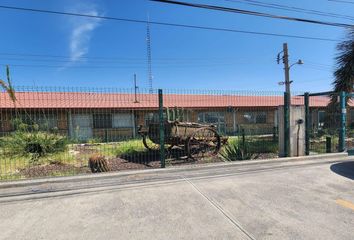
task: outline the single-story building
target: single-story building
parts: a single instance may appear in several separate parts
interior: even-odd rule
[[[158,115],[158,94],[103,93],[91,92],[16,92],[17,101],[13,103],[6,92],[0,92],[0,134],[4,135],[14,130],[14,119],[20,119],[25,123],[37,123],[42,130],[50,130],[54,129],[60,133],[85,142],[90,139],[99,139],[109,141],[115,141],[126,138],[136,137],[138,125],[146,125],[151,121],[156,120]],[[278,124],[278,107],[283,105],[283,96],[235,95],[177,94],[164,94],[163,99],[164,108],[169,112],[177,108],[184,121],[215,124],[223,134],[236,134],[241,128],[261,134],[271,133]],[[329,101],[329,97],[311,97],[310,103],[311,123],[312,127],[317,128],[322,127],[325,119],[325,110]],[[304,98],[300,96],[292,96],[292,105],[304,105]],[[348,123],[354,122],[354,108],[348,112]],[[354,106],[351,102],[350,107]]]

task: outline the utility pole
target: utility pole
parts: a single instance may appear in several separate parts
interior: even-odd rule
[[[290,65],[289,64],[289,58],[288,47],[287,43],[284,43],[283,46],[283,51],[277,54],[277,63],[280,64],[280,59],[282,58],[284,66],[285,80],[284,82],[279,82],[279,85],[285,85],[285,91],[289,98],[288,104],[290,107],[291,103],[291,93],[290,86],[293,81],[290,80],[290,69],[295,65],[301,65],[305,63],[300,59],[296,62]],[[283,55],[282,57],[280,56]]]
[[[285,82],[279,82],[279,85],[285,85],[284,102],[284,155],[288,157],[290,153],[291,155],[290,136],[290,123],[291,101],[291,93],[290,86],[292,82],[290,79],[290,70],[292,66],[297,65],[302,65],[303,61],[300,59],[296,62],[290,65],[289,64],[289,58],[288,47],[287,43],[283,43],[283,51],[277,54],[277,63],[280,64],[281,54],[282,56],[282,61],[284,65]]]
[[[288,97],[288,105],[290,108],[291,104],[291,98],[290,83],[291,85],[290,76],[289,58],[288,50],[288,46],[287,43],[284,43],[283,46],[283,61],[284,65],[285,81],[285,92],[287,93]]]

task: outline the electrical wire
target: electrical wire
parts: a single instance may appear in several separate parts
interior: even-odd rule
[[[5,58],[1,56],[20,57],[25,57],[30,59],[34,58],[47,60],[48,58],[51,62],[52,59],[68,59],[64,61],[70,62],[74,62],[71,56],[44,54],[21,53],[11,53],[5,52],[7,53],[0,52],[0,58],[3,59]],[[142,58],[122,57],[111,57],[93,56],[87,57],[89,56],[82,56],[76,58],[75,62],[97,61],[98,62],[109,62],[132,61],[139,61],[146,62],[146,58]],[[165,58],[158,57],[157,59],[155,56],[154,61],[192,61],[209,60],[210,58],[207,59],[203,58],[175,58],[171,57]],[[222,57],[224,58],[212,58],[210,59],[217,60],[223,60],[234,59],[232,58],[228,58]],[[19,60],[21,59],[13,58],[13,60]],[[10,58],[5,57],[8,59]]]
[[[197,4],[185,2],[176,1],[168,0],[151,0],[149,1],[178,5],[196,8],[212,10],[221,11],[240,14],[255,16],[268,18],[279,19],[283,20],[300,22],[305,23],[322,25],[329,26],[347,28],[351,28],[354,26],[353,25],[342,23],[331,22],[321,21],[309,19],[300,18],[285,16],[276,15],[272,14],[254,11],[245,10],[236,8],[232,8],[217,6],[215,5]]]
[[[340,0],[329,0],[327,1],[341,3],[350,4],[354,4],[354,2],[350,1]]]
[[[9,63],[0,63],[0,67],[1,66],[20,67],[33,68],[58,68],[58,69],[70,67],[70,68],[85,69],[144,69],[147,68],[143,65],[94,65],[84,66],[62,65],[58,65],[36,64],[23,64],[13,63],[15,64]],[[223,63],[221,64],[178,64],[172,65],[174,64],[158,65],[159,64],[154,65],[154,68],[204,68],[219,67],[230,66],[234,66],[238,64],[228,63]]]
[[[313,15],[330,17],[335,18],[341,19],[354,20],[354,17],[352,16],[340,14],[329,12],[325,12],[317,10],[297,7],[292,6],[273,3],[267,3],[259,1],[253,0],[223,0],[226,2],[239,3],[244,4],[261,7],[275,9],[289,11],[293,12],[302,13]]]
[[[221,28],[204,26],[172,23],[167,22],[153,21],[148,21],[152,25],[157,25],[175,27],[180,27],[193,29],[197,29],[217,31],[247,34],[268,36],[277,37],[283,37],[299,39],[313,40],[335,42],[339,42],[340,40],[328,38],[314,37],[297,35],[283,34],[273,33],[267,32],[251,31],[234,29],[226,28]],[[4,9],[22,11],[51,14],[73,16],[78,17],[95,18],[99,19],[110,20],[135,23],[147,24],[147,20],[142,20],[126,18],[120,18],[114,17],[93,15],[87,14],[76,13],[55,11],[40,9],[26,8],[10,6],[0,5],[0,9]]]

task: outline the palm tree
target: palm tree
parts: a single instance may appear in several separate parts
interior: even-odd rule
[[[328,111],[326,122],[328,127],[334,127],[338,126],[339,122],[338,113],[339,115],[340,109],[338,99],[338,95],[340,91],[349,92],[353,92],[354,76],[354,27],[349,30],[348,35],[348,39],[342,42],[337,45],[338,54],[336,58],[336,69],[334,73],[335,80],[333,82],[334,92],[331,96],[331,100],[327,107]]]
[[[14,106],[16,110],[16,100],[17,100],[15,95],[15,91],[13,87],[11,82],[9,66],[7,64],[6,69],[7,82],[4,82],[6,81],[0,79],[0,84],[1,88],[7,92],[10,98],[14,105]]]
[[[334,87],[334,91],[338,93],[339,91],[351,92],[353,91],[354,77],[354,27],[348,32],[348,39],[338,44],[337,48],[339,52],[338,56],[336,57],[337,67],[336,71],[334,73],[335,79],[333,83]]]

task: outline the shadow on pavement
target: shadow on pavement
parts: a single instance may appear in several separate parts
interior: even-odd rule
[[[348,178],[352,180],[354,180],[354,161],[349,161],[351,162],[343,162],[331,165],[330,169],[335,173],[344,177]]]

